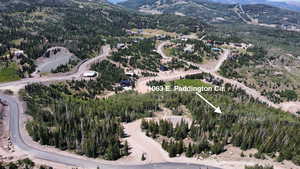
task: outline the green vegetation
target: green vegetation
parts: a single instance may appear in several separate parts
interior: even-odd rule
[[[60,73],[68,72],[73,68],[79,63],[79,60],[70,60],[69,63],[62,65],[58,66],[55,70],[51,70],[52,73],[58,73],[62,72]]]
[[[43,145],[49,145],[54,146],[62,150],[72,150],[79,154],[94,158],[99,157],[110,160],[115,160],[124,155],[128,155],[128,147],[121,143],[120,138],[124,137],[123,129],[120,122],[129,122],[138,118],[151,116],[153,111],[157,111],[158,105],[155,99],[150,95],[138,95],[131,93],[117,95],[105,100],[85,99],[85,100],[69,95],[69,91],[61,89],[58,85],[51,85],[48,87],[37,84],[33,84],[25,88],[26,93],[23,97],[28,106],[27,114],[31,115],[34,118],[25,125],[32,139]]]
[[[269,66],[271,61],[277,62],[275,58],[269,56],[267,51],[262,48],[255,47],[251,48],[248,48],[245,53],[238,53],[234,55],[230,58],[224,62],[219,71],[222,76],[235,79],[239,81],[252,88],[254,88],[261,92],[261,94],[266,96],[270,100],[275,103],[278,103],[286,101],[297,101],[300,93],[298,90],[299,86],[297,82],[297,78],[293,77],[290,73],[284,70],[278,68],[279,66]],[[283,58],[280,62],[286,62]]]
[[[280,152],[279,158],[291,160],[298,165],[299,144],[300,138],[294,136],[299,134],[299,128],[300,124],[299,119],[275,109],[268,108],[264,105],[257,103],[242,92],[227,85],[227,94],[214,93],[204,94],[211,102],[222,107],[224,114],[220,115],[214,114],[210,107],[192,94],[169,94],[164,95],[164,101],[165,105],[172,110],[176,110],[180,105],[185,105],[192,114],[194,120],[192,125],[188,127],[186,123],[183,122],[175,126],[171,123],[167,121],[153,122],[143,122],[141,127],[145,130],[147,135],[156,138],[162,136],[166,136],[163,147],[169,152],[171,157],[182,151],[175,150],[171,147],[177,147],[182,140],[189,138],[193,140],[192,148],[192,152],[188,152],[188,144],[183,144],[183,151],[188,156],[192,156],[195,154],[212,153],[217,154],[225,151],[224,146],[230,144],[239,147],[243,150],[254,148],[258,149],[259,154],[255,155],[258,159],[269,153]],[[284,137],[289,137],[288,142],[284,143]]]
[[[0,169],[33,169],[37,168],[37,167],[34,162],[27,158],[13,162],[5,163],[0,162]],[[52,167],[44,166],[39,166],[39,169],[53,169]]]
[[[217,154],[225,151],[224,146],[230,144],[239,147],[244,150],[255,148],[263,155],[270,153],[279,152],[279,156],[273,158],[291,160],[296,164],[298,164],[300,138],[295,136],[299,135],[300,124],[299,119],[291,115],[276,109],[270,108],[247,95],[243,90],[234,87],[225,83],[227,93],[213,92],[202,94],[214,104],[222,107],[223,115],[214,114],[212,108],[192,93],[184,93],[186,92],[174,93],[170,92],[164,93],[152,93],[144,95],[138,95],[134,93],[128,93],[117,95],[104,100],[93,99],[72,94],[68,88],[63,88],[59,85],[51,85],[48,87],[36,84],[26,87],[26,92],[24,99],[28,105],[28,114],[34,118],[27,125],[27,129],[35,141],[39,141],[41,144],[52,145],[64,150],[68,149],[73,150],[77,153],[86,155],[90,157],[100,157],[112,160],[117,159],[124,155],[128,155],[126,145],[120,141],[120,138],[125,137],[120,122],[128,122],[140,118],[152,116],[152,113],[158,111],[161,104],[175,112],[182,106],[186,106],[193,118],[193,123],[190,127],[184,122],[175,126],[165,121],[158,123],[150,122],[146,125],[151,127],[143,127],[147,132],[148,135],[154,138],[162,136],[167,136],[163,147],[173,156],[185,152],[187,156],[193,156],[194,154],[211,153]],[[190,146],[180,140],[184,140],[188,137],[194,141]],[[200,74],[191,77],[207,76],[210,74]],[[195,81],[194,79],[189,85],[194,85]],[[179,150],[174,148],[183,145]]]
[[[127,1],[120,3],[123,6],[128,7],[126,8],[138,9],[143,6],[149,6],[149,9],[152,9],[161,11],[164,13],[174,14],[175,12],[182,13],[185,15],[194,17],[206,23],[231,23],[241,22],[239,18],[234,12],[232,9],[235,5],[229,5],[200,0],[194,0],[184,1],[187,3],[184,3],[176,4],[177,0],[173,0],[163,1],[159,3],[155,3],[159,0],[150,0],[145,1],[137,0],[129,0],[131,1]],[[223,18],[221,19],[217,19],[215,18]],[[159,5],[156,4],[161,4]]]
[[[254,166],[245,166],[245,169],[274,169],[274,167],[272,166],[266,166],[256,165]]]
[[[181,40],[176,40],[173,42],[177,45],[176,46],[172,48],[170,55],[171,56],[179,57],[179,58],[183,59],[197,63],[201,63],[204,59],[209,59],[216,58],[217,56],[217,54],[212,52],[211,49],[212,48],[208,46],[202,41],[198,40],[194,40],[188,39],[187,41]]]
[[[119,52],[114,52],[112,56],[110,58],[114,61],[122,63],[123,66],[130,66],[134,68],[138,68],[144,70],[148,70],[154,72],[158,72],[158,68],[159,70],[161,56],[158,53],[154,52],[155,46],[155,39],[153,38],[149,38],[151,39],[147,39],[139,40],[138,42],[128,45],[128,48],[124,48],[117,51]]]
[[[293,90],[285,90],[280,92],[280,96],[285,98],[289,101],[294,101],[298,99],[298,97],[297,93]]]
[[[147,86],[153,87],[154,86],[165,86],[166,83],[164,81],[160,81],[152,80],[154,81],[149,81],[147,84]]]
[[[40,57],[45,50],[54,44],[67,47],[79,58],[86,58],[94,52],[99,50],[103,42],[102,40],[104,36],[117,36],[126,35],[124,29],[141,28],[156,28],[174,31],[178,31],[182,30],[192,32],[196,32],[195,26],[199,29],[203,27],[201,23],[191,18],[168,15],[153,16],[134,13],[104,2],[73,0],[75,1],[58,1],[50,5],[45,2],[32,2],[27,0],[28,3],[26,5],[22,3],[10,4],[10,2],[4,3],[10,8],[2,11],[0,17],[3,22],[3,29],[1,29],[1,42],[0,56],[7,50],[8,46],[13,47],[20,47],[30,58],[34,58]],[[7,43],[13,40],[25,37],[27,38],[26,42],[21,41],[21,45]],[[86,13],[86,15],[77,15],[80,13]],[[109,12],[109,16],[105,15]],[[27,26],[22,28],[22,25]],[[13,33],[9,31],[14,30]],[[36,31],[38,33],[32,33]]]
[[[19,60],[27,65],[26,69],[22,68],[22,72],[20,77],[28,77],[30,73],[34,72],[35,68],[33,61],[44,54],[48,48],[55,46],[60,46],[65,47],[81,59],[89,58],[100,52],[101,46],[108,40],[115,37],[127,36],[126,29],[139,28],[162,29],[168,31],[182,33],[195,32],[203,30],[204,24],[192,18],[172,15],[146,15],[127,10],[102,1],[71,0],[48,2],[40,0],[32,1],[27,0],[18,2],[10,1],[3,1],[0,8],[0,18],[1,22],[0,37],[0,57],[12,52],[11,50],[14,48],[24,51],[25,57]],[[63,66],[57,71],[66,71],[67,67]],[[10,57],[9,62],[12,62],[12,57]],[[86,15],[81,15],[83,13]]]
[[[244,77],[238,74],[240,73],[236,70],[241,67],[246,66],[262,64],[262,62],[266,61],[266,52],[263,48],[259,48],[255,47],[253,48],[251,48],[247,49],[247,53],[243,54],[239,54],[235,56],[232,57],[224,62],[219,71],[222,76],[230,78],[239,78]],[[251,54],[248,53],[252,52],[251,53]]]
[[[186,86],[201,87],[210,87],[212,86],[208,84],[203,82],[204,81],[193,79],[179,79],[181,80],[176,80],[174,81],[174,85],[181,86]],[[171,83],[173,83],[172,81]]]
[[[90,98],[94,98],[102,94],[105,90],[119,92],[117,91],[121,90],[123,90],[114,84],[121,82],[119,81],[124,80],[129,80],[127,76],[125,74],[124,70],[111,63],[110,61],[105,60],[98,63],[93,64],[90,68],[98,73],[98,77],[96,79],[84,80],[77,80],[67,81],[66,83],[62,83],[58,84],[57,85],[61,91],[64,91],[71,95],[87,99]],[[131,84],[134,85],[134,83]]]
[[[172,58],[170,62],[167,62],[164,66],[169,70],[183,69],[185,70],[194,69],[198,69],[198,67],[193,66],[189,64],[184,61],[179,59],[180,58]]]
[[[274,24],[280,26],[282,25],[280,24],[291,25],[299,25],[300,21],[299,19],[300,17],[300,13],[298,12],[280,8],[275,7],[267,5],[260,4],[257,4],[253,5],[243,5],[243,8],[246,13],[251,16],[257,18],[259,23]]]
[[[14,63],[12,63],[8,65],[3,65],[1,62],[0,67],[0,82],[6,82],[13,81],[21,79],[20,78],[18,74],[18,72],[17,65]]]

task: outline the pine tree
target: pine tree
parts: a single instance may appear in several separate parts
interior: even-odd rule
[[[175,144],[172,140],[171,143],[169,145],[169,152],[168,150],[169,154],[169,157],[174,157],[178,154],[175,153],[177,153],[176,142]]]
[[[184,150],[184,145],[183,140],[180,140],[178,144],[177,145],[177,154],[182,154]]]
[[[124,155],[127,156],[129,155],[129,146],[127,141],[126,139],[124,146]]]
[[[143,161],[147,160],[146,159],[145,154],[143,152],[141,159]]]
[[[190,142],[186,151],[186,157],[192,157],[193,156],[193,152],[192,147]]]

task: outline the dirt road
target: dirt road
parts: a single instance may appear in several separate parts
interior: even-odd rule
[[[128,167],[117,165],[108,165],[101,162],[76,156],[76,157],[69,155],[37,149],[31,146],[30,143],[25,143],[19,129],[20,129],[19,124],[24,122],[20,121],[20,111],[18,102],[12,98],[2,96],[2,98],[10,101],[10,107],[12,110],[11,116],[10,131],[15,144],[24,151],[32,154],[32,155],[42,159],[49,159],[52,161],[69,165],[78,166],[89,168],[100,165],[110,169],[128,168],[137,169],[146,169],[154,167],[164,169],[172,167],[187,169],[193,169],[197,167],[199,168],[199,165],[186,165],[188,160],[181,159],[177,161],[173,159],[168,158],[165,152],[161,149],[159,144],[144,135],[139,128],[140,121],[138,121],[125,125],[125,132],[131,136],[127,138],[129,144],[138,150],[136,156],[141,156],[141,152],[146,152],[150,158],[144,162],[147,163],[156,163],[139,166],[132,166]],[[260,95],[260,93],[234,80],[222,77],[216,73],[222,64],[228,57],[230,52],[226,50],[213,67],[209,68],[203,68],[202,65],[191,63],[189,64],[199,67],[199,70],[183,71],[178,71],[160,72],[157,77],[149,77],[138,79],[136,86],[136,90],[141,93],[145,93],[150,91],[146,84],[152,80],[158,80],[171,81],[189,75],[203,72],[210,73],[214,76],[243,89],[249,94],[255,98],[257,98],[262,101],[275,108],[279,108],[279,106],[271,102],[266,98]],[[26,84],[35,83],[70,80],[75,79],[80,79],[83,72],[89,70],[91,64],[104,59],[111,53],[109,46],[105,46],[101,55],[97,56],[97,57],[87,61],[81,65],[76,73],[67,76],[45,77],[41,77],[26,79],[14,82],[0,84],[0,89],[10,89],[17,88],[15,89],[23,88]],[[157,51],[161,51],[163,55],[163,45],[159,45]],[[176,162],[182,162],[181,164],[177,164]],[[125,162],[120,161],[123,165]],[[213,163],[214,166],[219,166]],[[163,43],[167,45],[167,42]],[[193,163],[196,161],[190,161]],[[158,161],[161,164],[157,164]],[[198,161],[197,163],[202,163]]]
[[[254,164],[272,165],[278,169],[286,169],[298,167],[290,162],[285,162],[285,164],[278,163],[273,161],[272,159],[268,160],[260,160],[253,158],[247,158],[247,159],[240,157],[242,151],[238,148],[234,147],[228,148],[228,151],[212,158],[205,159],[189,158],[182,156],[181,157],[169,158],[164,150],[160,147],[159,143],[153,140],[148,137],[142,132],[140,128],[141,120],[137,120],[137,121],[130,123],[124,125],[125,132],[130,136],[127,139],[134,155],[141,156],[142,153],[146,153],[148,158],[146,162],[156,162],[156,160],[159,162],[163,161],[174,162],[178,161],[190,163],[196,163],[200,164],[207,165],[229,169],[244,169],[244,165],[256,165]],[[147,82],[154,80],[172,81],[178,79],[187,75],[195,74],[203,72],[209,73],[218,78],[224,80],[225,83],[229,83],[245,90],[251,96],[258,99],[263,102],[275,108],[282,108],[282,107],[269,101],[266,97],[262,96],[259,92],[254,89],[248,87],[241,83],[234,80],[225,78],[217,74],[217,72],[220,68],[223,63],[230,55],[230,50],[224,50],[224,52],[219,58],[216,62],[204,66],[200,64],[197,64],[189,62],[188,63],[195,66],[199,68],[199,70],[185,71],[176,71],[160,72],[157,77],[147,77],[139,79],[136,84],[136,90],[140,93],[145,93],[150,91],[150,89],[147,85]],[[163,45],[167,45],[169,42],[164,42],[159,45],[157,51],[164,53],[163,52]],[[288,104],[295,107],[298,103],[292,103]],[[286,111],[291,109],[285,105]],[[161,114],[160,118],[168,118]],[[253,153],[252,149],[248,154]],[[163,53],[162,57],[166,57]],[[133,156],[131,159],[135,159]]]
[[[63,152],[52,147],[46,147],[42,146],[37,143],[33,142],[31,138],[26,137],[27,132],[25,131],[24,126],[25,123],[24,112],[21,102],[15,97],[4,95],[0,95],[0,99],[4,100],[8,103],[9,111],[9,133],[12,143],[20,150],[31,156],[31,158],[44,160],[62,164],[64,165],[85,168],[96,168],[98,167],[108,169],[154,169],[152,168],[161,169],[170,169],[174,168],[183,169],[192,169],[207,168],[216,169],[218,168],[194,164],[190,164],[182,162],[181,163],[173,162],[166,162],[162,160],[158,164],[157,162],[149,164],[149,163],[141,165],[135,165],[127,161],[122,161],[122,159],[118,162],[113,162],[101,160],[92,159],[77,155],[68,153],[69,152]],[[110,50],[109,46],[104,46],[102,54],[80,65],[80,66],[76,73],[66,76],[44,77],[38,77],[25,79],[18,81],[7,83],[0,84],[0,89],[21,89],[26,85],[32,83],[37,83],[59,81],[69,80],[76,79],[80,79],[82,74],[89,69],[91,64],[100,61],[104,59],[110,54]],[[163,159],[162,157],[155,157],[150,161],[158,161],[158,159]],[[149,139],[145,139],[145,143],[153,143],[153,140]],[[133,128],[135,129],[138,127],[134,124]],[[157,143],[157,150],[159,146]],[[139,137],[138,135],[134,137]],[[130,129],[128,132],[130,133]]]
[[[295,112],[300,111],[300,106],[299,102],[290,102],[278,104],[276,104],[267,99],[266,97],[261,95],[260,92],[241,83],[235,80],[226,78],[219,75],[217,72],[220,68],[223,63],[230,55],[230,50],[225,49],[223,53],[220,55],[219,59],[212,64],[208,64],[209,66],[201,64],[197,64],[192,62],[184,61],[190,64],[199,68],[199,70],[187,71],[176,71],[160,72],[157,77],[147,77],[139,79],[136,84],[136,90],[141,93],[145,93],[150,91],[149,87],[146,85],[149,81],[156,80],[170,81],[178,79],[187,75],[195,74],[205,72],[205,73],[209,73],[215,77],[221,79],[226,83],[228,83],[236,86],[246,91],[246,93],[253,97],[270,106],[276,108],[280,108],[285,111],[291,112],[291,113],[295,114]],[[162,54],[163,58],[165,56],[163,52],[163,46],[168,44],[170,42],[166,41],[165,41],[158,46],[157,51]]]

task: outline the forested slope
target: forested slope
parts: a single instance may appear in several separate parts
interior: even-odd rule
[[[55,0],[50,2],[41,0],[29,1],[22,1],[14,0],[1,2],[0,11],[0,19],[1,23],[0,32],[0,58],[1,62],[13,62],[14,49],[23,50],[24,54],[18,58],[18,64],[22,66],[18,71],[20,76],[23,77],[25,73],[32,73],[35,69],[34,64],[34,60],[43,55],[48,48],[55,46],[62,46],[67,48],[78,57],[82,59],[95,56],[95,54],[100,52],[100,47],[105,43],[103,39],[108,39],[112,37],[126,36],[126,29],[137,28],[156,28],[179,32],[194,32],[203,29],[204,24],[194,19],[186,17],[180,17],[172,15],[166,15],[154,16],[146,15],[127,10],[102,1],[66,0]]]
[[[276,109],[269,108],[248,96],[245,92],[226,83],[226,94],[222,93],[203,93],[203,95],[215,105],[222,107],[223,115],[215,114],[211,108],[203,101],[196,97],[194,93],[174,93],[165,95],[162,101],[166,107],[177,113],[181,106],[186,106],[193,117],[193,121],[191,125],[184,121],[177,124],[165,120],[155,121],[150,121],[144,120],[140,126],[146,133],[150,137],[160,140],[163,148],[169,152],[169,156],[172,157],[183,154],[188,157],[192,157],[195,155],[219,154],[227,150],[225,146],[230,144],[245,150],[254,148],[259,151],[253,157],[263,159],[267,156],[275,159],[280,162],[284,160],[292,160],[296,165],[300,165],[300,142],[299,131],[300,123],[299,118],[293,116]]]
[[[27,94],[23,99],[27,102],[28,108],[27,113],[33,117],[33,120],[27,123],[26,127],[33,140],[38,142],[43,145],[51,145],[63,150],[74,150],[76,153],[90,157],[101,157],[110,160],[115,160],[128,153],[128,145],[120,142],[120,138],[124,137],[123,129],[120,122],[129,122],[138,118],[147,116],[151,116],[151,112],[157,110],[158,106],[155,100],[150,96],[139,96],[135,94],[118,95],[106,100],[95,100],[93,99],[85,100],[69,95],[64,94],[58,86],[52,85],[48,87],[36,84],[25,87]]]
[[[149,123],[143,122],[142,128],[147,131],[148,135],[154,138],[161,136],[165,136],[170,139],[164,139],[163,147],[169,152],[171,157],[184,153],[189,157],[198,154],[211,152],[215,155],[227,150],[223,147],[230,144],[239,147],[243,150],[254,148],[258,149],[257,158],[263,158],[267,155],[279,161],[285,160],[292,160],[295,164],[299,165],[300,152],[299,147],[300,139],[299,135],[300,123],[298,118],[294,116],[276,109],[270,108],[256,100],[248,96],[245,92],[226,83],[226,93],[215,92],[202,94],[214,104],[222,107],[223,115],[214,114],[212,108],[192,93],[185,93],[181,92],[151,93],[143,95],[139,95],[134,93],[127,93],[116,95],[110,98],[102,100],[85,98],[84,99],[71,93],[68,88],[63,88],[59,85],[51,85],[48,87],[41,85],[34,84],[26,87],[26,93],[24,99],[28,105],[28,109],[27,113],[34,118],[27,125],[27,129],[35,141],[39,141],[42,144],[51,145],[64,150],[66,149],[73,150],[80,154],[84,154],[90,157],[100,157],[111,160],[117,159],[124,155],[128,155],[128,147],[126,143],[121,143],[120,140],[124,135],[120,122],[129,122],[133,120],[145,117],[151,117],[153,112],[157,112],[162,105],[170,109],[175,113],[179,112],[181,106],[185,106],[189,111],[193,118],[193,125],[189,126],[183,122],[175,126],[170,123],[162,121],[160,123],[152,122]],[[192,140],[191,144],[186,144],[185,140]]]

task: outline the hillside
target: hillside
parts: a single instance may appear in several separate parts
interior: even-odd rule
[[[186,17],[180,17],[172,15],[154,16],[147,15],[134,12],[113,5],[105,1],[93,0],[94,1],[76,0],[58,0],[48,1],[44,0],[24,1],[14,0],[6,1],[0,3],[0,54],[1,64],[14,62],[18,64],[17,69],[18,76],[23,77],[28,77],[30,73],[34,72],[35,68],[35,60],[44,54],[46,50],[52,47],[59,46],[67,48],[80,59],[94,57],[96,53],[99,53],[100,47],[105,43],[103,39],[112,40],[116,37],[126,35],[126,29],[139,28],[158,28],[170,31],[185,32],[194,32],[203,28],[205,26],[199,21]],[[6,67],[10,66],[6,64]]]
[[[7,165],[11,168],[30,168],[43,162],[50,165],[58,163],[67,166],[54,168],[156,169],[168,169],[172,168],[195,169],[203,168],[212,169],[224,168],[229,169],[270,169],[277,168],[284,169],[299,168],[300,163],[300,33],[296,31],[300,16],[297,12],[260,4],[224,4],[203,0],[130,0],[115,6],[115,0],[2,0],[0,7],[0,159],[0,169]],[[28,159],[20,160],[28,156],[32,161]]]
[[[162,14],[168,13],[191,16],[201,19],[203,21],[211,23],[239,23],[248,22],[252,24],[266,24],[263,26],[278,27],[285,29],[292,27],[295,29],[299,29],[300,25],[300,13],[280,8],[267,5],[255,4],[244,4],[240,6],[233,3],[224,4],[222,3],[205,0],[170,0],[166,1],[156,0],[149,1],[139,0],[129,0],[118,4],[128,8],[137,9],[144,12],[149,12],[164,13]]]
[[[260,4],[271,5],[271,6],[283,8],[296,11],[300,11],[300,2],[298,1],[289,0],[285,1],[284,0],[280,1],[264,0],[212,0],[210,1],[222,3],[235,4],[239,3],[242,4]]]
[[[228,23],[241,22],[240,18],[236,15],[232,9],[235,5],[230,5],[217,3],[207,2],[200,0],[182,0],[184,1],[174,0],[165,1],[157,0],[148,1],[140,0],[128,0],[130,1],[121,2],[120,5],[129,8],[140,10],[140,11],[152,13],[156,11],[158,13],[163,13],[192,16],[201,20],[207,23]]]

